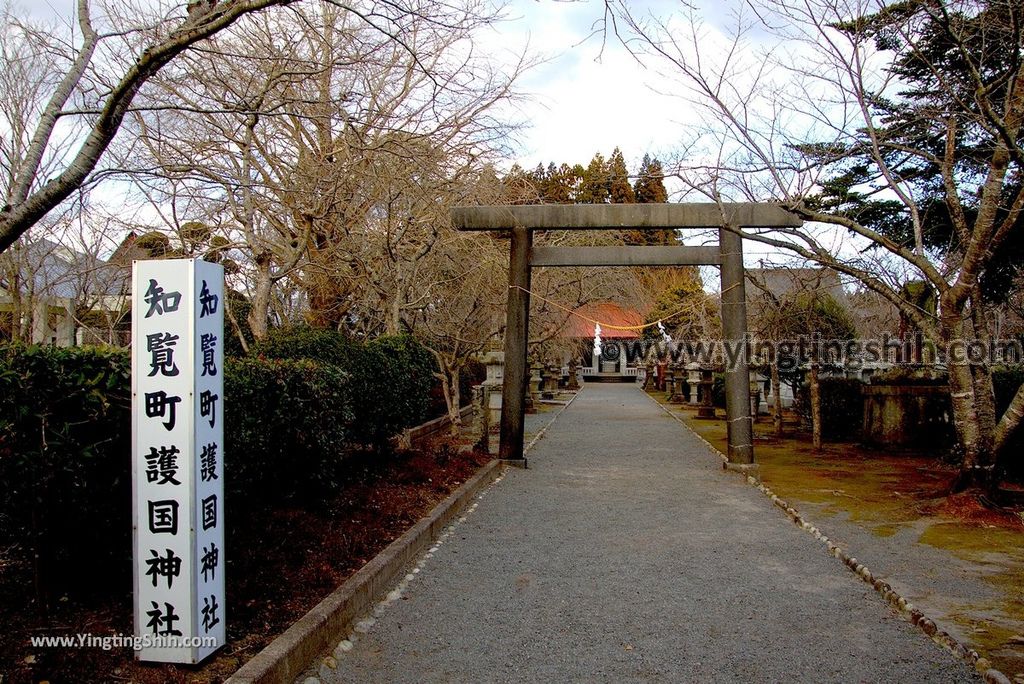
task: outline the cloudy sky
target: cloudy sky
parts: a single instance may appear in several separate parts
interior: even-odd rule
[[[481,36],[481,48],[511,61],[524,52],[541,61],[518,84],[524,96],[513,115],[527,124],[519,136],[514,160],[527,169],[550,161],[586,164],[598,150],[607,156],[617,144],[621,148],[632,171],[647,151],[664,159],[676,148],[683,123],[695,117],[683,100],[657,91],[672,90],[674,85],[637,61],[613,34],[604,38],[600,29],[604,10],[604,0],[507,0],[506,21]],[[38,19],[73,24],[75,0],[14,0],[16,8]],[[671,13],[684,6],[677,0],[630,0],[629,5],[635,16]],[[698,2],[711,8],[713,22],[723,2]],[[132,4],[154,5],[162,0],[131,0]]]
[[[601,29],[603,2],[560,2],[549,0],[513,0],[508,9],[509,19],[494,37],[496,51],[502,45],[530,51],[545,61],[529,72],[519,85],[530,97],[520,113],[528,123],[515,159],[526,169],[550,161],[586,164],[598,150],[607,156],[617,144],[633,169],[647,151],[660,156],[673,149],[680,136],[680,124],[692,115],[681,100],[658,92],[670,85],[636,60],[613,34],[604,39]],[[678,4],[668,0],[632,4],[635,10],[643,13],[652,4],[663,10]]]

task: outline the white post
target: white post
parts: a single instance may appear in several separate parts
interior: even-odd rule
[[[222,266],[194,259],[136,261],[133,265],[132,356],[133,517],[135,628],[139,660],[197,664],[226,643],[225,597],[223,429],[225,410],[223,398],[223,322],[224,282]]]

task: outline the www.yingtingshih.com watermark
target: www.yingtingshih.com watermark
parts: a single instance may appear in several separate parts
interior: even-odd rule
[[[152,648],[203,648],[214,647],[218,644],[213,636],[191,637],[168,635],[143,635],[78,633],[73,635],[47,636],[35,636],[30,638],[30,645],[34,648],[83,649],[93,648],[108,651],[115,649],[130,649],[136,651]]]
[[[609,362],[622,360],[631,365],[662,362],[731,368],[741,361],[757,364],[775,363],[783,371],[794,370],[815,361],[851,369],[877,364],[914,362],[944,365],[955,364],[1019,364],[1024,362],[1024,343],[1017,339],[980,341],[976,340],[952,340],[940,343],[891,335],[868,339],[835,340],[809,335],[783,340],[761,340],[749,337],[743,340],[604,340],[600,349],[601,358]]]

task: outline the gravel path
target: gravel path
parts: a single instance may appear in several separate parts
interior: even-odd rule
[[[529,455],[530,470],[511,469],[427,561],[400,599],[388,605],[346,653],[339,651],[336,669],[319,668],[326,682],[696,682],[971,682],[981,678],[891,612],[882,599],[738,476],[722,472],[719,458],[632,385],[590,385],[558,419]]]

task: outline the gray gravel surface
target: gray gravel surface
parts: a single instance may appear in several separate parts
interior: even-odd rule
[[[511,469],[436,551],[399,599],[381,611],[376,623],[338,660],[336,669],[320,668],[320,677],[329,682],[979,682],[975,673],[890,611],[881,598],[739,476],[722,472],[718,457],[632,385],[590,385],[559,418],[530,454],[530,470]]]

